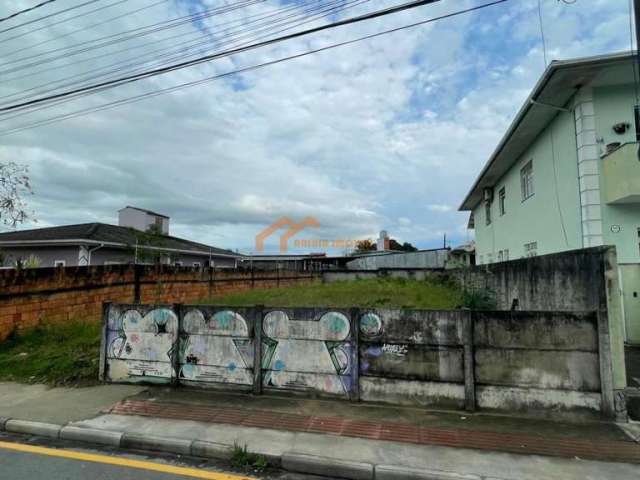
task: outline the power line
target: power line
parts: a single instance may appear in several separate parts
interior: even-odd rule
[[[353,44],[385,35],[446,19],[469,13],[507,2],[508,0],[497,0],[492,2],[425,20],[346,41],[311,50],[297,54],[220,74],[158,90],[110,102],[105,104],[51,117],[46,119],[3,131],[0,131],[0,137],[26,130],[59,122],[92,113],[114,108],[131,103],[199,85],[238,74],[246,73],[274,65],[336,48]],[[98,91],[109,89],[106,87]]]
[[[266,1],[267,0],[245,0],[235,4],[237,5],[219,7],[180,17],[133,29],[126,32],[121,32],[113,34],[100,38],[86,41],[76,45],[60,47],[26,57],[12,60],[0,64],[1,67],[41,57],[49,54],[68,50],[104,40],[113,39],[94,46],[88,47],[70,52],[63,53],[55,57],[52,57],[0,71],[0,74],[10,73],[46,63],[73,56],[93,50],[154,33],[162,30],[169,29],[184,25],[199,20],[224,13],[226,13]],[[138,32],[127,37],[115,38],[127,33]],[[121,3],[128,0],[119,0],[116,4]]]
[[[251,31],[242,35],[234,34],[225,36],[220,40],[225,40],[216,46],[232,44],[244,37],[250,35],[254,37],[235,46],[245,45],[299,26],[337,13],[346,9],[369,2],[371,0],[334,0],[322,6],[322,11],[318,6],[293,14],[289,14],[275,22],[268,23],[260,29]],[[104,73],[86,77],[79,80],[70,82],[48,90],[35,92],[41,94],[85,83],[96,78],[112,76],[130,67],[137,67],[132,70],[135,71],[145,67],[136,62],[135,58],[121,62],[117,62],[109,66],[124,64],[120,67]],[[179,58],[184,58],[186,52],[183,46],[176,50],[157,56],[153,60],[161,64],[173,61]],[[29,92],[45,86],[51,86],[52,81],[23,91],[1,97],[0,100]],[[196,43],[187,48],[187,50],[210,43],[208,39],[204,41],[196,40]],[[248,25],[268,17],[274,17],[273,13],[247,23],[242,26],[245,30]],[[288,7],[277,13],[285,13],[290,10],[299,10],[298,5],[292,7]],[[72,76],[52,83],[54,84],[77,78]],[[12,101],[19,101],[29,98],[29,94]],[[268,30],[280,26],[285,27],[275,31]],[[47,108],[51,105],[46,104],[35,110]],[[264,34],[255,36],[259,31],[268,31]],[[26,114],[22,113],[8,118],[9,119]],[[110,66],[95,69],[94,71],[99,71]],[[308,15],[315,10],[320,10],[313,15]],[[65,101],[64,99],[54,104],[57,105]],[[170,59],[163,61],[166,56]],[[138,58],[148,56],[144,54]],[[30,114],[33,110],[25,112]],[[6,120],[7,118],[0,118],[0,120]]]
[[[55,2],[57,0],[47,0],[28,8],[21,10],[2,18],[0,18],[0,22],[2,22],[7,21],[20,15],[37,9],[47,5],[48,4]]]
[[[51,14],[47,15],[7,28],[3,30],[0,30],[0,34],[19,28],[23,26],[28,25],[50,18],[54,17],[59,15],[85,6],[91,4],[95,3],[102,0],[89,0],[85,2],[56,12]]]
[[[25,102],[3,107],[0,107],[0,112],[7,112],[65,97],[73,96],[77,94],[99,89],[101,90],[135,82],[144,79],[164,74],[173,71],[208,62],[217,58],[247,51],[304,36],[326,30],[370,20],[412,9],[441,1],[442,0],[418,0],[395,6],[320,26],[246,46],[219,53],[202,56],[196,59],[187,61],[164,67],[95,84],[68,91],[39,98]]]
[[[114,55],[135,50],[182,37],[194,36],[194,31],[188,31],[149,42],[109,52],[103,54],[40,70],[23,75],[6,79],[6,83],[21,79],[39,75],[52,71]],[[281,8],[264,13],[249,16],[248,19],[256,19],[246,23],[246,25],[252,24],[259,20],[273,17],[284,12],[298,9],[300,5],[296,5],[283,8]],[[111,67],[127,63],[145,57],[150,54],[166,51],[166,46],[126,60],[121,60],[102,67],[89,70],[84,73],[90,73],[99,71]],[[217,24],[207,29],[208,31],[240,22],[243,19],[237,19],[226,22]],[[68,77],[34,87],[35,89],[55,83],[68,80],[77,77],[77,75],[73,75]],[[1,97],[0,99],[8,98],[25,92],[27,91],[23,91]],[[216,32],[219,33],[228,32],[232,28],[225,28]],[[306,4],[314,3],[318,0],[306,0]],[[199,32],[195,32],[195,36],[201,38],[203,35]],[[183,42],[179,45],[185,46],[188,42]],[[305,6],[304,2],[301,6]]]
[[[15,49],[5,54],[10,56],[24,51],[29,50],[41,45],[56,41],[63,38],[77,34],[77,33],[101,26],[105,24],[124,17],[135,14],[167,2],[170,0],[160,0],[149,5],[130,11],[124,13],[96,23],[88,25],[59,36],[53,38],[49,38],[40,42],[26,46],[26,47]],[[48,28],[51,26],[48,25],[42,28]],[[115,2],[119,4],[123,2]],[[108,6],[115,5],[112,4]],[[108,7],[101,7],[106,8]]]

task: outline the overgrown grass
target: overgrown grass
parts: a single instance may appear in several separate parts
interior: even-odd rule
[[[241,446],[237,443],[234,443],[231,462],[234,467],[246,470],[251,470],[255,472],[262,472],[268,468],[268,460],[262,455],[248,451],[247,445]]]
[[[51,385],[62,385],[73,386],[95,384],[98,380],[100,335],[100,325],[96,323],[73,323],[37,327],[22,334],[12,336],[0,344],[0,381],[14,381],[30,383],[45,383]]]
[[[340,307],[394,307],[424,309],[452,309],[462,305],[462,293],[454,284],[432,280],[375,279],[371,280],[359,280],[321,284],[321,283],[271,289],[258,289],[212,298],[204,302],[217,305],[240,306],[259,305],[285,307],[319,307],[323,306]]]

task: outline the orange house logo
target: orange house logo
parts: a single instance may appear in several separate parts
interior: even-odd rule
[[[282,217],[257,235],[256,238],[256,252],[264,252],[264,243],[266,239],[270,237],[276,232],[284,228],[288,229],[280,236],[279,243],[281,253],[286,253],[288,249],[288,243],[290,238],[291,238],[308,227],[312,227],[316,228],[320,227],[319,221],[312,217],[305,217],[300,223],[296,223],[287,217]]]

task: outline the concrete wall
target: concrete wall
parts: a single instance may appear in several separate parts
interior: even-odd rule
[[[347,268],[354,270],[373,270],[389,268],[411,268],[434,269],[444,269],[449,253],[448,249],[433,250],[414,252],[375,254],[360,257],[347,263]]]
[[[14,331],[19,332],[41,324],[74,321],[101,321],[103,302],[129,303],[133,302],[164,303],[195,302],[209,297],[258,288],[268,288],[314,282],[320,278],[317,274],[292,272],[252,272],[227,269],[201,269],[153,266],[114,265],[116,266],[49,268],[19,270],[0,270],[0,342]]]
[[[236,389],[339,398],[348,400],[472,410],[476,409],[510,411],[548,415],[563,414],[613,417],[608,407],[609,385],[601,379],[601,372],[607,357],[601,354],[600,318],[596,312],[506,312],[430,311],[381,309],[351,310],[306,308],[278,309],[219,307],[188,305],[172,307],[129,305],[110,305],[105,315],[106,331],[101,375],[108,381],[126,382],[183,383],[193,386]]]

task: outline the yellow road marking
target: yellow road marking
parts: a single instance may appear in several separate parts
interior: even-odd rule
[[[134,460],[118,457],[85,453],[68,450],[55,449],[9,442],[4,442],[0,441],[0,449],[11,450],[21,452],[44,455],[82,461],[107,464],[111,465],[179,475],[195,478],[213,480],[256,480],[248,477],[214,472],[192,468],[181,467],[151,462]]]

